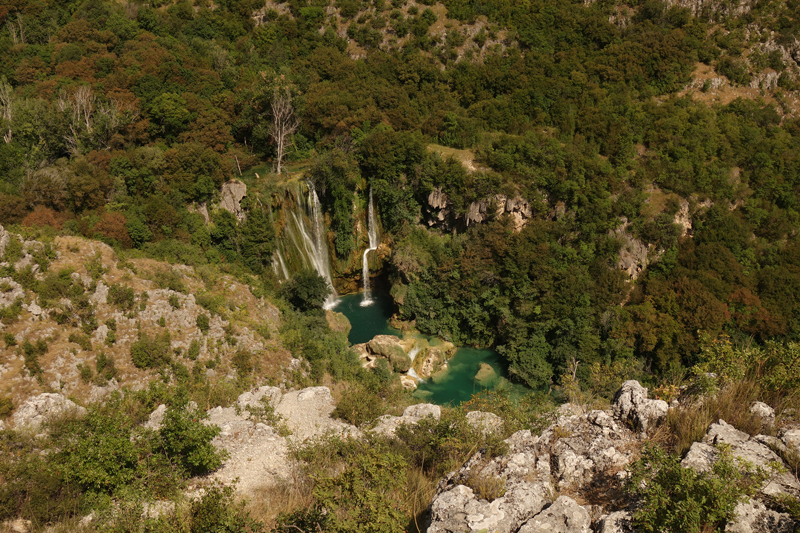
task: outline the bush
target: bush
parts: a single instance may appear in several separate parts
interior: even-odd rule
[[[14,408],[13,402],[11,398],[5,397],[0,397],[0,419],[5,419],[10,415]]]
[[[703,531],[722,530],[733,516],[736,505],[756,493],[770,474],[759,468],[755,469],[733,456],[728,448],[722,446],[718,448],[719,456],[709,473],[700,474],[690,468],[682,468],[679,456],[668,454],[662,449],[654,446],[647,446],[641,457],[632,467],[632,475],[628,486],[630,491],[642,499],[643,503],[634,516],[634,523],[642,532],[674,532],[697,533]]]
[[[201,346],[200,342],[196,339],[193,339],[186,353],[186,357],[194,362],[198,357],[200,352]]]
[[[134,366],[141,369],[148,368],[159,368],[164,366],[170,361],[171,343],[171,337],[169,331],[166,331],[162,334],[152,338],[144,334],[140,334],[139,339],[132,344],[131,349],[131,358]]]
[[[132,288],[116,284],[114,284],[109,287],[107,300],[110,303],[117,306],[124,311],[129,311],[133,309],[135,301],[135,293]]]
[[[198,328],[204,335],[207,334],[210,328],[210,320],[207,314],[199,314],[196,320],[196,324]]]
[[[176,462],[190,475],[202,475],[217,469],[222,465],[223,455],[211,443],[212,439],[221,432],[218,426],[206,426],[200,420],[201,414],[197,412],[190,412],[181,408],[170,408],[165,415],[160,431],[160,437],[164,450],[171,459]]]
[[[213,485],[206,489],[202,498],[193,502],[191,508],[191,523],[189,529],[191,533],[243,533],[264,531],[264,525],[251,518],[245,510],[243,503],[235,503],[234,496],[234,489],[229,486]]]
[[[302,270],[295,275],[292,279],[286,282],[281,286],[279,294],[301,312],[306,312],[315,309],[321,308],[327,297],[331,294],[331,290],[326,280],[319,275],[316,271],[310,270]]]
[[[85,351],[91,351],[92,349],[91,339],[86,335],[81,334],[77,333],[73,333],[69,335],[68,341],[77,344]]]

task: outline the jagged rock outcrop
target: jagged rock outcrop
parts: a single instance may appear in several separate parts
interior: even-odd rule
[[[648,390],[633,379],[625,382],[615,396],[614,401],[614,417],[642,431],[647,431],[655,422],[667,415],[668,407],[666,401],[647,399]]]
[[[241,202],[247,193],[247,188],[244,182],[234,179],[227,182],[222,185],[221,193],[220,208],[228,211],[235,215],[237,220],[241,221],[245,219],[245,214],[241,206]]]
[[[638,409],[644,409],[641,418],[648,419],[649,407],[637,393],[637,401],[632,401],[630,391],[646,393],[646,389],[629,383],[625,394],[617,395],[626,406],[615,405],[615,410],[575,414],[569,409],[537,437],[528,430],[518,431],[506,440],[509,447],[508,454],[490,460],[478,452],[460,469],[441,481],[430,507],[431,512],[429,533],[490,530],[505,533],[544,531],[559,531],[573,533],[588,532],[591,524],[589,512],[566,494],[578,494],[587,487],[617,483],[624,477],[624,469],[633,460],[640,445],[639,437],[627,427],[626,420],[639,418]],[[475,480],[492,480],[505,488],[505,492],[499,491],[491,501],[480,497],[473,487],[482,485]],[[624,515],[604,516],[608,531],[624,531]],[[614,413],[626,413],[625,420],[614,417]],[[555,492],[562,492],[562,497],[554,498]]]
[[[392,335],[378,335],[367,343],[354,345],[353,348],[362,360],[362,365],[366,368],[374,368],[377,364],[377,360],[382,358],[388,360],[395,372],[406,372],[411,366],[411,360],[404,349],[399,338]]]
[[[617,228],[609,233],[610,235],[620,240],[622,244],[619,253],[618,268],[626,273],[631,280],[635,280],[647,267],[650,261],[648,255],[650,247],[638,238],[636,238],[627,231],[629,224],[626,218],[622,216],[622,224]]]
[[[732,1],[712,0],[667,0],[667,6],[677,6],[689,9],[693,16],[707,16],[713,19],[717,19],[724,16],[739,16],[748,13],[751,9],[753,4],[753,0],[736,0]]]
[[[467,208],[462,220],[457,220],[448,198],[441,188],[434,188],[428,196],[426,208],[428,225],[440,227],[447,229],[452,226],[466,227],[483,222],[488,219],[494,209],[494,215],[499,216],[507,213],[512,219],[515,232],[521,231],[534,212],[531,202],[519,196],[509,197],[503,194],[497,194],[471,203]]]
[[[61,394],[55,393],[42,393],[27,400],[15,410],[9,419],[14,428],[21,429],[27,429],[34,430],[38,429],[46,422],[60,416],[70,415],[81,416],[86,415],[86,409],[79,406]]]

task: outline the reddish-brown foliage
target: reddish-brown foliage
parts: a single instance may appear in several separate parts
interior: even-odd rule
[[[12,224],[20,222],[25,217],[28,212],[25,200],[19,196],[4,194],[0,193],[0,223],[7,224]]]
[[[61,229],[65,221],[69,218],[68,214],[57,212],[43,205],[39,205],[22,220],[21,224],[28,227],[37,226],[50,226],[56,229]]]
[[[102,212],[100,219],[94,228],[94,233],[102,236],[104,240],[115,241],[125,248],[131,248],[133,244],[126,227],[126,218],[122,213],[118,212],[108,213],[110,212]]]

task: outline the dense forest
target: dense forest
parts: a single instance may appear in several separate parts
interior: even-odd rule
[[[0,223],[48,227],[179,262],[229,264],[259,277],[273,291],[278,285],[271,268],[276,239],[269,208],[280,177],[271,172],[277,157],[273,124],[275,99],[288,98],[299,120],[287,157],[319,190],[332,234],[332,254],[341,259],[360,253],[353,203],[372,188],[392,258],[386,268],[401,319],[462,345],[494,346],[510,361],[513,375],[532,386],[547,386],[578,362],[579,377],[593,366],[636,368],[667,377],[697,362],[703,346],[725,334],[738,345],[800,339],[800,121],[797,108],[800,6],[797,0],[759,0],[737,11],[726,4],[700,12],[656,0],[618,1],[384,0],[195,1],[8,0],[0,8]],[[481,224],[462,223],[472,203],[500,195],[525,198],[534,214],[521,229],[491,209]],[[213,211],[208,225],[194,207],[213,204],[224,181],[243,176],[250,186],[244,223],[225,210]],[[618,257],[626,239],[642,242],[652,260],[634,281],[618,268]],[[456,224],[433,225],[428,197],[443,190]],[[729,98],[713,104],[704,99],[718,79],[727,79]],[[473,170],[446,154],[465,150],[475,155]],[[695,72],[709,66],[721,77],[696,81]],[[681,211],[692,220],[688,228],[675,223]]]

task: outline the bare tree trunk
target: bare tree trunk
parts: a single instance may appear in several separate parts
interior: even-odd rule
[[[281,168],[282,160],[287,150],[291,136],[297,129],[299,125],[299,121],[294,115],[291,92],[288,86],[282,89],[276,87],[273,94],[273,98],[271,106],[272,110],[272,123],[269,129],[269,132],[276,146],[277,156],[277,173],[281,174]]]

